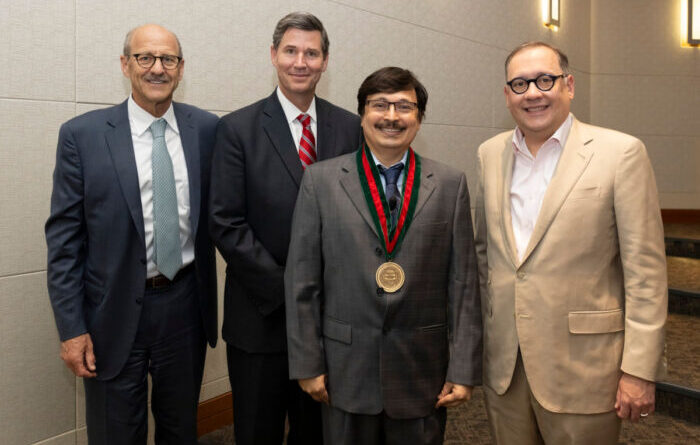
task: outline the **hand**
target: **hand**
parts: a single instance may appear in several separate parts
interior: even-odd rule
[[[642,413],[646,414],[650,414],[654,412],[655,398],[655,383],[631,375],[624,372],[619,381],[615,405],[614,406],[618,416],[622,419],[628,419],[634,422],[638,421]]]
[[[87,333],[67,340],[61,343],[61,351],[60,355],[68,368],[78,377],[96,377],[96,360],[93,350],[93,346],[90,335]]]
[[[437,397],[438,401],[436,404],[436,408],[445,407],[449,408],[458,406],[466,401],[470,400],[472,394],[473,386],[467,386],[448,382],[445,383],[440,393]]]
[[[326,388],[327,374],[322,374],[318,376],[306,379],[299,379],[298,382],[303,391],[307,393],[316,401],[329,404],[329,397]]]

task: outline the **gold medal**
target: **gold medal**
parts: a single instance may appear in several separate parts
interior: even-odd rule
[[[388,293],[392,293],[397,291],[403,286],[405,279],[405,273],[399,264],[389,261],[380,265],[376,272],[376,281],[378,286]]]

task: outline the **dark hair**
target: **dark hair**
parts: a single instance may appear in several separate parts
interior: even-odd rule
[[[428,97],[428,94],[426,89],[414,75],[411,71],[397,67],[384,67],[371,74],[364,80],[359,89],[357,94],[358,104],[358,115],[363,116],[368,95],[369,96],[378,93],[392,93],[414,89],[417,97],[418,111],[418,118],[421,122],[425,114]]]
[[[512,50],[505,60],[505,71],[506,81],[508,76],[507,72],[508,66],[512,58],[521,51],[532,48],[541,47],[548,48],[557,54],[559,63],[562,73],[566,75],[570,74],[569,69],[569,63],[567,55],[563,53],[560,49],[542,41],[530,41],[522,44]]]
[[[329,45],[329,39],[326,31],[322,23],[318,18],[311,14],[306,12],[293,12],[280,19],[275,28],[272,39],[273,47],[277,50],[284,34],[290,28],[306,31],[318,31],[321,33],[322,47],[324,58],[328,55]]]

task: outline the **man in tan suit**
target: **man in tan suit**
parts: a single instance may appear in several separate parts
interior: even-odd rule
[[[476,197],[476,244],[480,273],[484,335],[484,386],[491,430],[496,444],[617,444],[621,419],[639,420],[653,412],[655,384],[664,346],[664,326],[667,310],[667,286],[662,224],[653,172],[642,141],[622,133],[581,123],[569,112],[574,93],[574,79],[568,70],[568,59],[561,51],[541,42],[530,42],[517,47],[506,59],[505,101],[518,127],[489,139],[479,149],[479,185]]]

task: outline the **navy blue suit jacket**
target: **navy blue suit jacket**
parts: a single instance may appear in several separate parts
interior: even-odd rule
[[[284,272],[291,232],[291,220],[302,176],[304,171],[285,115],[275,90],[270,96],[227,115],[221,118],[218,128],[211,183],[210,227],[213,240],[227,263],[222,337],[228,344],[252,353],[286,352],[286,336],[284,302]],[[320,161],[356,150],[360,140],[361,129],[359,117],[316,96],[318,157]]]
[[[48,250],[47,282],[61,342],[88,332],[93,342],[99,380],[111,379],[120,372],[132,347],[139,321],[146,277],[146,252],[140,191],[126,102],[118,105],[80,115],[62,125],[59,136],[51,202],[51,213],[45,227]],[[188,171],[190,198],[190,221],[194,238],[199,303],[204,329],[209,343],[213,348],[217,339],[216,277],[214,248],[208,234],[208,199],[210,166],[218,117],[190,105],[173,103]]]

